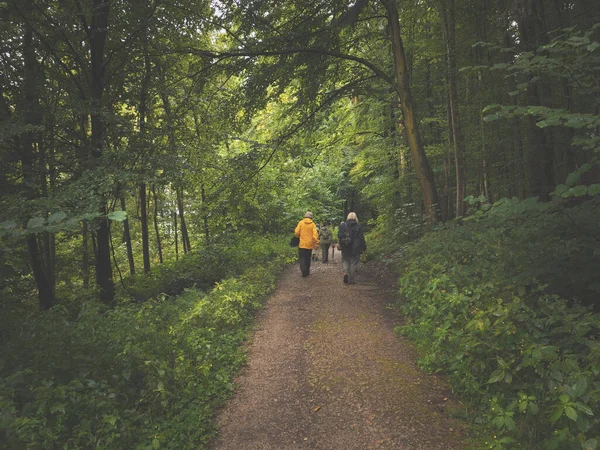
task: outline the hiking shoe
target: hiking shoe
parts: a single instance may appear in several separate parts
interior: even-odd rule
[[[346,283],[347,285],[348,281],[348,274],[344,274],[344,278],[343,279],[344,283]]]

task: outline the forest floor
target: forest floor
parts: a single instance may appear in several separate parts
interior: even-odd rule
[[[423,373],[416,366],[417,353],[408,341],[394,332],[394,328],[402,323],[402,316],[391,307],[397,294],[396,277],[379,263],[361,264],[355,285],[343,284],[341,257],[338,251],[328,264],[312,261],[310,277],[302,278],[297,264],[286,269],[275,290],[258,316],[252,340],[248,344],[248,363],[237,378],[235,394],[221,410],[217,419],[219,434],[209,447],[214,450],[261,449],[275,450],[300,449],[403,449],[469,449],[468,426],[455,416],[461,404],[454,398],[442,377]]]

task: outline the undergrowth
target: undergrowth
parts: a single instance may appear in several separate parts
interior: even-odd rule
[[[276,276],[291,254],[285,240],[252,236],[239,242],[218,245],[187,256],[177,263],[165,265],[151,275],[132,277],[119,295],[120,301],[116,307],[108,308],[91,299],[83,300],[75,309],[70,301],[47,312],[33,312],[9,329],[5,326],[0,355],[0,440],[6,448],[43,449],[189,449],[201,447],[210,437],[213,430],[211,419],[215,409],[232,390],[231,378],[245,358],[241,346],[254,310],[260,308],[265,297],[274,287]],[[180,295],[170,296],[163,293],[169,290]]]
[[[494,449],[598,449],[600,445],[600,317],[593,309],[598,307],[600,254],[599,245],[600,202],[596,199],[574,206],[559,201],[544,203],[503,199],[460,223],[454,222],[424,236],[417,242],[406,246],[400,254],[401,276],[400,281],[401,307],[407,315],[407,324],[399,330],[414,340],[424,353],[419,365],[428,370],[445,373],[461,397],[476,407],[470,417],[474,421],[492,427],[494,437],[484,447]]]

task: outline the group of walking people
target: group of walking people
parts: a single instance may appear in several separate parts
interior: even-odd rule
[[[302,277],[309,276],[313,251],[317,251],[320,245],[322,251],[322,262],[327,264],[330,246],[335,244],[332,232],[327,221],[323,222],[319,230],[313,220],[313,213],[308,210],[295,228],[295,235],[299,240],[299,263]],[[345,222],[340,223],[337,236],[337,247],[342,252],[343,272],[343,283],[353,284],[355,280],[355,275],[359,265],[361,253],[367,249],[364,233],[355,212],[350,212]]]

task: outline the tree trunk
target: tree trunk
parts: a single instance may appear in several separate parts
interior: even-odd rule
[[[426,219],[429,226],[433,223],[440,220],[438,195],[436,189],[434,177],[425,152],[410,88],[406,62],[406,57],[401,37],[399,19],[395,0],[381,0],[386,9],[386,15],[391,34],[395,71],[396,91],[399,98],[403,116],[403,121],[418,181],[422,191]]]
[[[91,65],[91,96],[92,100],[91,133],[92,157],[98,161],[103,154],[106,130],[105,121],[103,117],[103,110],[102,99],[105,87],[105,62],[104,53],[108,27],[108,20],[110,4],[108,0],[93,0],[93,7],[89,37],[89,41]],[[109,304],[114,301],[114,285],[112,277],[112,269],[110,257],[110,241],[109,224],[107,218],[102,218],[99,222],[97,233],[96,281],[100,289],[100,297],[103,302]],[[100,209],[101,213],[105,215],[109,212],[105,203]]]
[[[184,215],[184,210],[183,191],[181,187],[175,191],[177,191],[177,201],[178,207],[181,226],[182,242],[184,253],[188,253],[191,249],[191,247]]]
[[[30,26],[26,25],[23,38],[23,60],[24,64],[23,89],[23,99],[21,105],[22,114],[27,124],[38,125],[42,119],[38,102],[39,84],[36,58],[33,46],[33,31]],[[44,266],[43,253],[36,233],[28,233],[27,238],[27,247],[32,270],[38,291],[39,304],[40,308],[46,310],[53,306],[55,302],[55,295],[53,285],[48,276],[48,268]],[[36,187],[39,183],[35,168],[34,155],[36,137],[32,131],[28,131],[21,139],[21,160],[23,176],[23,187],[29,199],[34,199],[36,195]]]
[[[466,209],[464,199],[466,195],[466,174],[464,158],[465,151],[464,146],[464,141],[460,124],[457,87],[456,88],[458,74],[456,66],[455,18],[454,4],[454,0],[447,0],[447,10],[443,3],[440,4],[440,8],[443,24],[447,53],[447,77],[449,101],[450,119],[450,132],[452,133],[455,158],[456,190],[456,209],[455,213],[457,218],[464,216]]]
[[[159,257],[159,261],[162,265],[163,261],[162,247],[161,240],[158,222],[158,199],[155,186],[153,183],[152,188],[153,200],[153,219],[156,236],[157,242],[157,248]]]
[[[527,155],[527,164],[529,187],[529,195],[538,196],[543,202],[549,200],[549,194],[554,187],[553,164],[554,154],[545,132],[536,125],[537,118],[529,116],[527,120],[528,126],[528,139],[529,143]],[[540,0],[526,0],[522,6],[518,23],[523,50],[535,52],[539,46],[547,43],[547,35],[544,28],[544,17],[542,5]],[[531,82],[532,75],[526,93],[528,106],[542,106],[538,84]],[[545,91],[544,96],[550,99],[550,93]],[[549,91],[549,87],[544,90]]]
[[[148,223],[147,208],[147,198],[146,183],[141,183],[139,188],[140,204],[140,210],[141,208],[140,216],[142,232],[142,245],[143,257],[144,273],[150,273],[149,239]]]
[[[128,218],[123,221],[123,241],[125,242],[127,251],[127,255],[129,266],[129,270],[131,275],[135,275],[135,262],[132,247],[131,236]],[[121,210],[126,211],[126,207],[125,194],[121,188],[120,197]]]
[[[83,286],[87,289],[89,286],[90,273],[89,254],[89,231],[87,222],[82,223],[82,274]]]
[[[201,185],[201,196],[204,213],[203,211],[203,217],[204,229],[206,244],[208,246],[210,242],[209,225],[208,220],[208,216],[206,210],[206,196],[204,184],[203,182]]]
[[[178,238],[178,229],[177,212],[173,211],[174,231],[174,238],[175,250],[176,260],[178,260],[179,253]]]

